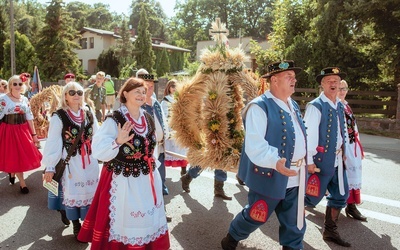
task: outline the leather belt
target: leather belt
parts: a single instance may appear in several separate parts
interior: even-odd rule
[[[25,114],[8,114],[3,117],[2,122],[9,124],[15,125],[16,124],[22,124],[26,122],[27,121],[26,118]]]
[[[304,158],[302,158],[294,162],[290,162],[292,163],[289,165],[299,167],[302,165]]]

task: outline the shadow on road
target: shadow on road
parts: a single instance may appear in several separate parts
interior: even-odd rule
[[[72,229],[64,226],[60,219],[59,213],[48,209],[47,206],[47,192],[42,186],[42,176],[41,171],[35,171],[26,178],[26,182],[31,192],[25,195],[19,192],[19,182],[16,182],[14,186],[9,185],[8,176],[6,173],[1,173],[0,196],[2,200],[2,204],[0,208],[1,228],[3,241],[0,244],[0,249],[30,249],[34,250],[51,249],[59,249],[61,245],[65,249],[86,249],[88,245],[77,242],[72,234]],[[6,234],[11,231],[10,235]]]
[[[398,249],[391,244],[392,240],[390,236],[386,235],[377,235],[367,227],[364,224],[369,222],[363,222],[349,218],[341,214],[338,221],[338,230],[341,237],[347,241],[352,244],[352,249],[378,249],[393,250]],[[323,241],[322,236],[322,229],[323,227],[325,214],[314,209],[306,208],[309,212],[306,218],[309,221],[319,226],[320,236],[321,241]],[[347,248],[341,247],[331,242],[325,242],[329,247],[331,249],[349,249]],[[304,248],[307,249],[312,249],[310,248]]]

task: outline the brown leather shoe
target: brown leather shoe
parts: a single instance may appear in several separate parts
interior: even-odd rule
[[[224,191],[223,189],[224,183],[225,182],[221,181],[214,180],[214,193],[215,197],[219,197],[225,200],[232,200],[232,197],[227,196]]]
[[[347,204],[346,208],[345,209],[345,213],[347,217],[350,217],[354,219],[362,221],[367,222],[367,218],[361,214],[359,210],[357,208],[355,204],[354,203],[352,204]]]
[[[190,188],[189,186],[193,178],[188,174],[188,173],[184,175],[179,179],[181,180],[182,188],[185,192],[190,193]]]

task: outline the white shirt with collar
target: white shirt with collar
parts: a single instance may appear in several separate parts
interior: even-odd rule
[[[251,103],[243,110],[243,117],[245,117],[246,132],[245,137],[245,144],[246,146],[245,151],[251,161],[258,166],[266,168],[276,169],[276,162],[280,159],[277,148],[269,144],[265,139],[265,134],[267,130],[268,122],[267,116],[263,109],[255,104]],[[295,147],[293,155],[292,162],[296,161],[305,157],[306,151],[305,138],[300,126],[297,116],[292,103],[291,98],[287,99],[288,106],[286,103],[272,95],[271,91],[267,91],[263,94],[268,98],[272,98],[279,107],[290,114],[292,119],[295,132]],[[293,187],[299,185],[299,175],[295,176],[289,178],[287,188]],[[299,171],[299,168],[295,166],[291,166],[292,171],[293,170]]]

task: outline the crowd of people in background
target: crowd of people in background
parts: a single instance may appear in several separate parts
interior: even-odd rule
[[[186,149],[178,145],[174,138],[174,132],[169,125],[171,107],[175,101],[174,94],[179,83],[176,79],[168,80],[160,103],[154,90],[157,79],[145,69],[140,69],[117,90],[112,77],[101,70],[90,77],[86,88],[77,82],[74,73],[66,73],[59,109],[53,114],[48,114],[50,125],[43,154],[38,150],[39,142],[36,134],[29,99],[39,91],[37,86],[31,83],[31,75],[27,73],[12,76],[8,81],[0,79],[0,171],[8,173],[10,185],[14,185],[17,176],[22,194],[29,194],[29,189],[23,173],[44,166],[43,180],[51,183],[56,173],[56,165],[61,159],[68,162],[58,185],[58,195],[48,191],[48,209],[60,211],[62,223],[69,225],[72,220],[74,234],[77,240],[83,242],[92,242],[92,249],[166,249],[170,247],[168,225],[172,218],[168,216],[163,196],[169,195],[166,179],[166,167],[180,167],[182,189],[189,194],[191,181],[199,176],[204,166],[191,166],[186,157]],[[246,133],[237,177],[241,184],[249,186],[248,203],[230,224],[228,232],[221,242],[222,248],[226,250],[236,249],[239,241],[247,238],[252,232],[265,223],[274,211],[280,223],[279,242],[283,249],[303,249],[303,240],[306,229],[304,207],[315,207],[325,195],[328,202],[325,215],[323,239],[347,247],[352,245],[339,235],[337,223],[341,209],[345,208],[346,215],[360,221],[368,221],[357,209],[356,205],[361,204],[361,161],[364,155],[354,114],[345,99],[349,86],[345,80],[346,74],[336,67],[324,68],[316,78],[323,90],[319,96],[308,104],[303,118],[298,105],[291,97],[296,83],[296,76],[302,69],[295,66],[294,61],[286,60],[268,65],[266,74],[262,76],[268,82],[270,89],[246,105],[243,114],[243,123]],[[214,195],[225,200],[232,200],[223,189],[227,176],[227,171],[215,169]],[[134,211],[138,216],[124,216],[129,211]]]

